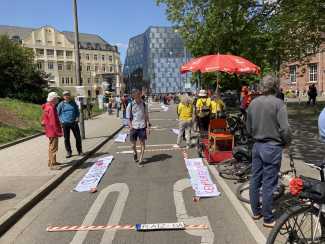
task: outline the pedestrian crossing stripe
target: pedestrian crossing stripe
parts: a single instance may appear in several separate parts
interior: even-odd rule
[[[162,151],[177,150],[184,150],[184,148],[166,148],[164,149],[151,149],[145,150],[145,152],[149,152]],[[123,154],[134,153],[134,151],[132,150],[128,151],[117,152],[116,154]],[[141,150],[137,150],[137,152],[141,152]]]

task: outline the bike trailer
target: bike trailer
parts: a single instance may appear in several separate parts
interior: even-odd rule
[[[252,152],[248,147],[247,145],[243,145],[239,146],[236,146],[232,149],[233,157],[237,160],[241,161],[246,160],[251,160],[252,156]]]

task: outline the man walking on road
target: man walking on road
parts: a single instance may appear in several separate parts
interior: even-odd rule
[[[56,92],[50,92],[47,99],[47,103],[42,105],[44,116],[41,122],[41,126],[45,127],[46,133],[46,135],[49,139],[49,157],[48,166],[49,166],[51,170],[61,170],[60,163],[56,162],[56,154],[58,150],[58,137],[62,137],[63,133],[62,130],[55,106],[58,104],[60,98]]]
[[[121,100],[118,94],[115,100],[116,102],[117,114],[117,118],[119,118],[119,112],[121,108]]]
[[[132,91],[132,95],[134,100],[127,106],[126,112],[126,116],[130,129],[130,140],[132,143],[132,148],[134,152],[133,160],[137,163],[137,151],[136,146],[137,138],[139,138],[141,145],[141,152],[139,160],[139,167],[143,167],[144,165],[143,161],[143,157],[145,149],[145,141],[150,133],[149,122],[148,109],[148,105],[141,99],[141,95],[139,90],[136,89]],[[133,115],[133,119],[131,121],[131,114]]]
[[[272,213],[273,195],[278,186],[278,176],[281,165],[282,155],[282,151],[289,148],[292,140],[292,133],[288,121],[288,116],[286,106],[284,102],[274,96],[279,91],[280,81],[275,74],[268,74],[260,81],[260,85],[261,90],[264,95],[252,101],[248,109],[247,122],[246,126],[247,130],[253,137],[256,140],[253,147],[252,160],[252,174],[249,191],[250,201],[253,214],[253,219],[257,220],[264,216],[264,222],[263,227],[272,228],[276,222]],[[263,181],[262,194],[262,210],[260,203],[260,190]]]
[[[82,146],[79,126],[78,124],[80,115],[79,110],[77,104],[73,101],[71,101],[70,95],[70,91],[64,91],[63,94],[64,101],[59,104],[57,110],[59,117],[63,129],[65,141],[65,146],[67,153],[66,158],[70,158],[72,155],[72,153],[70,141],[70,131],[71,129],[73,133],[76,140],[76,145],[79,156],[85,156],[85,155],[82,151]]]

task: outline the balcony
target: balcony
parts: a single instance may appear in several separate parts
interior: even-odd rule
[[[56,57],[58,58],[56,59],[60,60],[64,60],[64,56],[60,56],[62,55]]]
[[[106,64],[106,60],[102,60],[101,62],[102,64]]]
[[[73,57],[71,56],[66,56],[66,60],[72,61],[73,59]]]
[[[98,63],[98,60],[94,60],[94,63]]]
[[[38,54],[37,57],[37,59],[44,59],[44,55],[42,54]]]
[[[87,58],[86,63],[90,63],[90,59],[89,61]]]
[[[47,55],[47,59],[49,59],[53,60],[54,59],[54,55]]]

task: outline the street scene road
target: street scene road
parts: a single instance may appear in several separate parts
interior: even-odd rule
[[[196,146],[197,134],[192,132],[191,148],[185,151],[185,142],[181,142],[181,150],[159,150],[172,148],[176,141],[177,137],[169,128],[178,129],[176,109],[177,105],[172,104],[168,106],[169,110],[165,111],[159,104],[155,103],[150,107],[150,114],[151,132],[146,143],[146,150],[156,149],[158,150],[144,153],[144,167],[140,168],[133,160],[132,153],[118,153],[131,151],[130,141],[128,136],[125,143],[114,143],[113,137],[62,182],[15,223],[0,239],[0,243],[177,243],[265,243],[271,229],[264,228],[262,219],[258,221],[253,221],[250,205],[239,201],[236,196],[237,181],[228,176],[224,176],[218,173],[215,165],[208,165],[206,159],[202,160],[208,168],[212,180],[217,186],[220,196],[209,198],[202,198],[197,202],[192,201],[194,194],[184,160],[183,151],[188,152],[188,158],[198,158]],[[305,165],[304,161],[321,161],[324,157],[318,153],[324,148],[319,139],[313,139],[303,135],[294,134],[294,139],[290,151],[293,155],[297,168],[298,174],[318,178],[318,171]],[[74,231],[46,232],[47,227],[70,226],[87,226],[152,224],[159,223],[175,223],[183,222],[187,225],[208,225],[207,230],[171,230],[141,231],[121,229],[90,231]],[[76,192],[72,191],[94,163],[100,158],[113,155],[114,159],[98,185],[97,192],[93,194],[86,192]],[[285,177],[282,181],[285,186],[285,194],[273,203],[273,209],[276,219],[280,216],[278,204],[282,201],[291,197],[288,188],[291,175]],[[281,170],[289,167],[288,150],[284,150]],[[107,113],[99,116],[98,123],[102,124],[112,119]],[[116,124],[122,124],[122,120],[116,120]],[[127,127],[121,130],[127,132]]]

